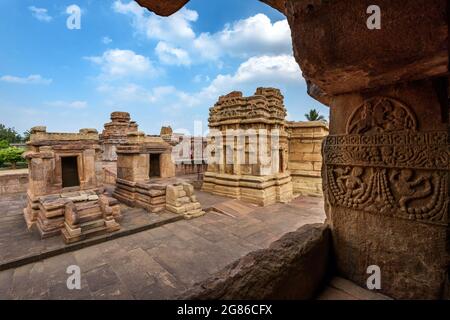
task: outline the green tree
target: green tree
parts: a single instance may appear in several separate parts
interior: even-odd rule
[[[0,167],[2,167],[4,165],[5,161],[3,153],[1,151],[3,150],[0,150]]]
[[[30,136],[31,134],[30,130],[28,130],[24,132],[22,136],[22,142],[26,143],[27,142],[30,140]]]
[[[17,143],[22,142],[22,137],[17,132],[14,128],[7,128],[5,125],[1,124],[0,125],[0,140],[5,140],[9,143]]]
[[[1,149],[0,152],[0,159],[2,159],[3,163],[7,162],[11,164],[12,169],[16,169],[16,166],[17,162],[25,161],[22,155],[24,151],[22,148],[12,147],[7,147],[9,148]]]
[[[0,149],[4,149],[9,147],[9,145],[8,141],[4,140],[0,140]]]
[[[306,117],[308,121],[316,121],[325,120],[324,116],[320,115],[318,111],[316,109],[312,109],[308,112],[310,113],[305,114],[305,118]]]

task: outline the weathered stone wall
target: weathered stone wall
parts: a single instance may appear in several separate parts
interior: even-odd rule
[[[177,138],[173,133],[170,140],[174,146],[172,153],[174,157],[175,165],[176,175],[186,175],[202,173],[207,170],[207,156],[206,152],[207,144],[207,137],[195,136],[197,137],[179,135]]]
[[[207,169],[207,164],[197,164],[193,163],[193,164],[180,163],[175,165],[175,169],[177,177],[178,176],[189,175],[193,174],[204,173]]]
[[[331,245],[329,228],[324,224],[304,225],[296,231],[287,234],[277,241],[271,244],[269,248],[255,251],[229,265],[219,272],[203,282],[197,284],[183,294],[180,298],[185,299],[204,300],[221,299],[230,300],[253,299],[257,300],[268,299],[310,299],[316,296],[326,282],[331,264]]]
[[[9,171],[10,172],[4,173],[0,172],[0,196],[8,194],[26,192],[28,187],[28,169],[22,170],[16,170],[20,172],[17,173]]]
[[[115,185],[117,177],[117,162],[104,161],[106,162],[102,162],[103,178],[103,183],[107,185]]]
[[[310,121],[308,122],[287,122],[287,128],[289,145],[288,168],[291,174],[294,192],[302,195],[317,196],[322,196],[322,180],[321,176],[322,158],[321,152],[323,139],[327,136],[329,131],[327,123],[320,121]]]

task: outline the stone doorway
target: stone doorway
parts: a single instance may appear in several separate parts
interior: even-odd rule
[[[62,186],[63,188],[70,187],[75,187],[80,185],[79,178],[78,170],[77,157],[75,156],[70,156],[66,157],[61,157],[62,177]]]
[[[152,178],[159,177],[161,176],[160,167],[160,154],[150,154],[150,162],[149,177]]]

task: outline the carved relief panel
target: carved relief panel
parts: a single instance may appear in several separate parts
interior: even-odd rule
[[[448,142],[448,133],[444,131],[435,131],[419,132],[417,119],[412,110],[398,100],[385,97],[376,97],[367,100],[354,111],[348,119],[346,135],[331,135],[326,138],[324,144],[324,158],[325,168],[323,173],[327,198],[331,205],[420,221],[446,225],[448,221],[448,175],[450,167],[450,158]]]

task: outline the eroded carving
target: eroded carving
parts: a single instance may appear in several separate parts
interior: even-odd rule
[[[376,97],[367,100],[359,107],[354,111],[349,120],[347,126],[347,134],[363,134],[411,130],[416,130],[417,126],[416,117],[410,109],[402,103],[397,100],[385,97]]]
[[[448,224],[448,171],[450,167],[450,156],[448,144],[448,132],[441,131],[417,132],[417,120],[411,109],[395,99],[383,97],[375,97],[366,101],[353,112],[348,121],[346,135],[333,135],[326,138],[324,145],[325,178],[327,186],[327,197],[332,205],[403,218],[412,219],[430,223]]]
[[[450,156],[447,143],[448,135],[446,131],[437,131],[433,132],[403,132],[376,134],[368,136],[356,135],[340,135],[328,136],[325,141],[324,152],[325,163],[337,165],[353,165],[387,167],[396,167],[446,170],[450,169]]]
[[[408,169],[399,170],[395,169],[354,167],[328,166],[326,172],[328,191],[328,198],[331,204],[353,209],[362,210],[374,213],[441,224],[447,224],[447,208],[448,204],[447,193],[448,176],[447,172],[439,172],[415,171]]]

